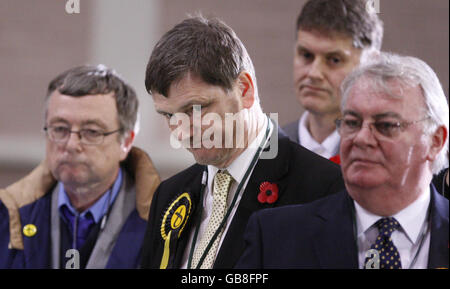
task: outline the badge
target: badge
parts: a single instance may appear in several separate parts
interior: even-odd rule
[[[165,242],[163,255],[160,266],[160,269],[166,269],[168,265],[169,261],[170,253],[170,247],[176,248],[175,243],[180,236],[186,224],[190,214],[192,206],[192,202],[190,197],[188,193],[183,193],[175,199],[164,213],[161,225],[161,236]]]
[[[268,182],[267,181],[260,184],[260,192],[257,197],[258,201],[263,204],[266,203],[271,204],[277,201],[278,197],[278,188],[277,184]]]
[[[33,237],[37,232],[37,227],[33,224],[28,224],[23,227],[23,234],[28,237]]]

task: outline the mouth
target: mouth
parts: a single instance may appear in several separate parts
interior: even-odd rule
[[[377,165],[380,163],[377,161],[372,160],[368,159],[360,158],[354,158],[356,159],[352,159],[351,164],[355,164],[358,165],[356,164],[367,165]]]
[[[318,92],[326,92],[327,90],[323,88],[317,86],[307,85],[300,85],[299,90],[308,90]]]
[[[73,168],[73,167],[77,167],[82,165],[86,165],[85,164],[84,162],[68,160],[64,160],[59,162],[59,166],[65,166]]]

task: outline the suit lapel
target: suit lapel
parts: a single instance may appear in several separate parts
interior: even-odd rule
[[[431,187],[431,231],[430,246],[428,264],[428,268],[432,269],[435,268],[449,268],[449,229],[448,206],[448,200],[439,195],[433,185]]]
[[[174,263],[174,268],[180,268],[182,260],[185,250],[190,250],[187,246],[192,230],[194,230],[198,224],[201,217],[202,207],[202,201],[200,197],[203,189],[202,185],[202,181],[203,173],[206,168],[205,166],[198,166],[198,173],[195,174],[195,177],[184,184],[182,192],[188,192],[192,199],[193,209],[190,218],[187,223],[185,228],[182,233],[177,243],[177,247],[176,252]]]
[[[357,249],[354,231],[353,216],[353,204],[351,199],[346,191],[334,195],[332,198],[322,210],[318,212],[317,217],[323,220],[324,224],[314,239],[314,249],[319,261],[320,268],[336,269],[341,268],[358,268],[358,262]]]
[[[257,198],[260,191],[259,187],[261,183],[266,181],[277,184],[279,189],[278,196],[279,200],[287,188],[287,184],[283,183],[282,178],[288,171],[289,167],[289,156],[290,152],[289,147],[289,140],[283,133],[278,133],[278,155],[273,159],[259,159],[251,175],[243,194],[237,210],[229,227],[214,265],[214,268],[232,268],[243,252],[244,246],[243,236],[246,228],[249,217],[255,212],[261,209],[273,207],[278,203],[270,204],[261,204]],[[271,137],[276,137],[275,131]]]

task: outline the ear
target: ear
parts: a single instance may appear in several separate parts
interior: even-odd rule
[[[438,127],[431,137],[431,144],[427,159],[430,161],[434,161],[435,160],[437,156],[443,148],[445,144],[448,137],[448,132],[445,126],[444,127],[443,125]]]
[[[132,147],[135,137],[135,133],[134,131],[130,131],[125,134],[125,135],[120,146],[120,161],[121,161],[125,160],[128,154]]]
[[[239,75],[238,77],[238,81],[239,95],[241,98],[242,103],[243,107],[248,109],[251,108],[255,100],[255,90],[253,80],[250,74],[246,71],[242,71]]]

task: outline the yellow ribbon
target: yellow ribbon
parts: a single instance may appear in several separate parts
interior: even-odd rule
[[[168,264],[170,252],[170,239],[172,231],[169,231],[169,232],[166,239],[165,240],[164,250],[163,255],[160,266],[160,269],[166,269]]]

